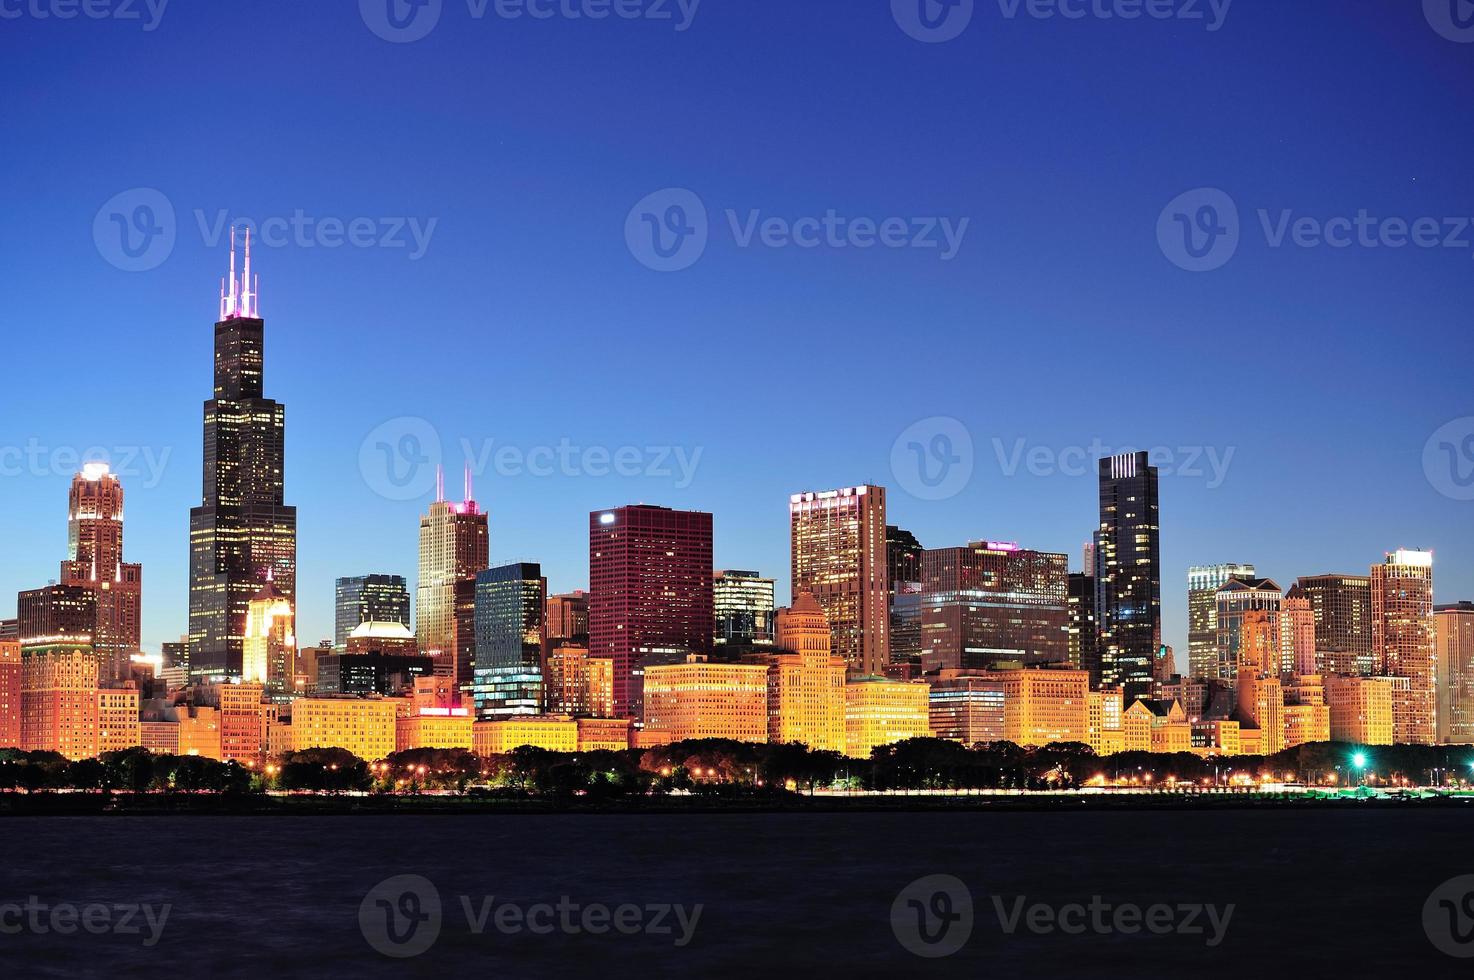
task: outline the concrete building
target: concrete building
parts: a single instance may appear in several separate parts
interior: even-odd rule
[[[1437,740],[1437,646],[1433,597],[1433,553],[1403,549],[1386,555],[1384,562],[1371,568],[1371,594],[1373,653],[1379,675],[1407,679],[1407,685],[1394,687],[1394,741],[1403,744],[1434,744]]]
[[[1474,601],[1435,606],[1435,630],[1437,641],[1438,681],[1438,718],[1439,742],[1443,744],[1474,744]]]
[[[803,591],[811,592],[825,613],[833,638],[833,652],[845,660],[852,674],[880,676],[890,661],[888,563],[886,536],[886,493],[883,487],[866,485],[825,491],[794,494],[790,499],[791,581],[795,597]]]
[[[648,735],[669,742],[702,738],[724,738],[750,742],[767,742],[769,737],[768,665],[760,663],[712,663],[705,655],[692,654],[684,662],[647,666],[644,675],[645,698],[644,730]]]
[[[845,715],[846,735],[844,753],[852,757],[868,758],[874,748],[913,738],[930,737],[929,689],[926,683],[894,681],[878,677],[850,678],[845,687],[846,704]]]
[[[347,697],[308,697],[293,702],[291,719],[292,741],[295,752],[313,748],[342,748],[367,761],[378,761],[395,751],[397,710],[394,701],[380,698],[366,699]]]
[[[1383,678],[1328,674],[1324,676],[1325,699],[1330,711],[1330,736],[1332,741],[1353,743],[1361,745],[1389,745],[1394,743],[1392,682]]]
[[[845,739],[845,705],[846,661],[832,653],[832,635],[823,611],[811,593],[802,592],[796,598],[793,606],[779,611],[776,618],[776,653],[768,658],[768,739],[776,743],[798,742],[817,750],[843,751]]]
[[[1067,663],[1069,656],[1069,579],[1067,555],[1026,550],[1013,543],[981,541],[959,548],[929,549],[922,559],[922,669],[926,674],[948,668],[991,669]]]

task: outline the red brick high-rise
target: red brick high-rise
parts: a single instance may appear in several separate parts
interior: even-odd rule
[[[590,513],[590,585],[589,610],[590,656],[613,658],[613,710],[616,717],[638,717],[641,709],[640,661],[649,656],[708,651],[713,644],[714,624],[713,583],[713,526],[711,513],[635,505]]]
[[[20,748],[22,744],[21,722],[22,714],[22,667],[20,642],[13,640],[0,640],[0,748]]]
[[[132,655],[139,653],[141,638],[142,565],[123,561],[124,492],[121,484],[104,463],[88,463],[72,482],[69,497],[68,524],[68,559],[61,564],[61,584],[91,589],[96,598],[96,624],[91,643],[100,660],[99,670],[102,682],[129,678]]]

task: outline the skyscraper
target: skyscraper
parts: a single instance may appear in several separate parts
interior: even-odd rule
[[[1088,672],[1093,690],[1100,686],[1099,634],[1095,606],[1095,580],[1093,574],[1087,573],[1070,573],[1068,580],[1067,615],[1067,653],[1066,660],[1071,666]]]
[[[1063,663],[1068,660],[1068,555],[1021,549],[1016,544],[1001,542],[974,542],[962,548],[927,549],[922,561],[922,669],[928,673],[948,668],[993,669]]]
[[[582,590],[549,596],[546,605],[545,630],[550,647],[555,640],[574,640],[587,643],[589,628],[588,622],[589,594]]]
[[[240,678],[248,603],[270,578],[295,609],[296,567],[296,510],[284,504],[285,407],[264,397],[264,323],[259,315],[257,281],[251,275],[249,231],[246,237],[243,275],[236,278],[234,236],[232,232],[229,282],[221,287],[220,318],[214,329],[214,393],[204,406],[203,503],[190,512],[190,580],[189,613],[190,670],[195,679],[215,681]]]
[[[1403,549],[1386,555],[1384,562],[1371,568],[1371,593],[1373,649],[1378,675],[1406,679],[1406,685],[1394,685],[1394,741],[1403,744],[1435,744],[1437,736],[1437,647],[1433,601],[1433,553]]]
[[[925,550],[913,533],[889,524],[886,529],[890,642],[889,660],[891,664],[915,665],[918,670],[921,662],[921,620],[922,560]]]
[[[852,673],[879,677],[889,661],[889,606],[885,490],[879,486],[867,485],[834,490],[796,494],[790,497],[791,575],[793,593],[811,592],[826,614],[834,639],[834,653],[846,660]]]
[[[1281,605],[1281,643],[1280,668],[1282,673],[1301,675],[1318,675],[1321,671],[1315,640],[1315,621],[1313,604],[1303,588],[1297,582],[1286,594]]]
[[[770,578],[764,578],[754,571],[732,570],[718,570],[713,572],[713,584],[715,619],[715,642],[719,644],[768,645],[773,642],[773,619],[775,604],[775,581]]]
[[[101,661],[99,667],[102,683],[127,680],[131,671],[131,658],[140,651],[142,576],[141,564],[123,562],[123,488],[105,463],[88,463],[73,479],[69,496],[68,523],[68,559],[61,564],[61,584],[87,587],[95,595],[97,618],[92,644]]]
[[[286,597],[269,580],[249,603],[243,648],[242,683],[263,685],[275,696],[288,696],[293,693],[297,647],[293,607]]]
[[[25,591],[18,594],[18,640],[26,646],[54,643],[83,644],[90,647],[98,616],[95,591],[90,586],[53,584],[39,589]]]
[[[1453,604],[1435,606],[1438,667],[1438,718],[1439,740],[1442,744],[1474,744],[1474,602],[1465,601]]]
[[[1188,658],[1189,676],[1197,678],[1216,677],[1217,651],[1216,592],[1231,578],[1251,579],[1257,575],[1253,564],[1224,563],[1204,566],[1193,566],[1188,569]]]
[[[463,604],[474,601],[474,583],[475,575],[487,567],[489,542],[488,516],[480,510],[472,495],[468,471],[464,502],[456,504],[444,500],[443,480],[437,480],[437,497],[420,521],[419,540],[419,573],[416,594],[416,633],[421,653],[435,658],[437,672],[454,677],[458,689],[466,689],[472,682],[472,655],[465,629],[457,629],[457,585],[463,588]]]
[[[1315,621],[1315,644],[1322,672],[1365,676],[1373,673],[1375,665],[1372,652],[1371,599],[1371,582],[1368,576],[1331,573],[1301,577],[1297,583],[1311,603]]]
[[[1158,471],[1145,451],[1104,458],[1099,461],[1099,526],[1095,533],[1097,609],[1097,620],[1101,633],[1101,683],[1107,687],[1122,687],[1126,702],[1150,696],[1152,662],[1161,643],[1161,573]]]
[[[335,625],[334,648],[344,650],[348,638],[357,627],[366,622],[410,624],[410,598],[404,576],[385,574],[372,574],[363,576],[338,578],[335,584]]]
[[[713,644],[714,607],[712,577],[712,514],[704,512],[675,510],[642,504],[591,512],[589,525],[590,565],[589,626],[591,658],[610,658],[613,662],[613,712],[616,717],[641,717],[641,661],[650,657],[665,657],[709,651]]]
[[[481,571],[476,577],[474,601],[475,654],[473,692],[477,720],[495,720],[519,714],[536,715],[542,711],[544,691],[543,646],[547,581],[537,563],[514,563]]]

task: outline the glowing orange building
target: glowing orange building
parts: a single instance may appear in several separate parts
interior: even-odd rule
[[[478,721],[473,724],[473,747],[476,754],[484,756],[508,753],[521,746],[530,746],[560,752],[573,752],[579,749],[579,725],[577,720],[566,716],[544,715],[540,716],[520,715],[496,721]]]
[[[124,750],[142,745],[139,708],[140,696],[137,687],[130,685],[125,687],[100,689],[97,695],[97,724],[98,754]]]
[[[459,749],[472,750],[474,745],[472,712],[469,708],[456,706],[417,706],[414,713],[397,717],[395,724],[395,739],[396,751],[420,748]]]
[[[1383,564],[1371,566],[1371,585],[1373,655],[1380,675],[1407,679],[1407,684],[1394,687],[1394,742],[1401,744],[1434,744],[1437,739],[1437,647],[1433,598],[1433,553],[1406,549],[1387,554]]]
[[[123,562],[124,493],[120,483],[104,462],[87,463],[72,481],[69,496],[68,529],[68,558],[61,564],[61,582],[65,585],[85,586],[94,592],[96,601],[96,623],[92,633],[93,646],[100,659],[100,676],[103,681],[121,681],[129,679],[131,657],[140,651],[142,565]]]
[[[61,643],[29,646],[22,649],[22,749],[55,751],[72,760],[95,757],[98,753],[98,658],[88,644]]]
[[[381,760],[396,750],[396,719],[398,714],[395,702],[389,699],[363,699],[347,697],[309,698],[296,699],[292,705],[291,738],[294,750],[334,747],[344,749],[367,761]]]
[[[578,751],[610,750],[621,751],[630,747],[632,724],[631,719],[597,718],[577,718]]]
[[[277,695],[294,694],[297,651],[293,608],[289,599],[269,580],[249,602],[243,644],[242,679],[245,683],[264,686]]]
[[[1386,678],[1364,677],[1331,674],[1324,677],[1325,698],[1330,711],[1330,738],[1335,741],[1367,745],[1393,745],[1394,735],[1392,682]]]
[[[474,612],[474,582],[476,574],[488,566],[488,518],[472,497],[470,476],[468,471],[464,503],[446,502],[441,479],[436,500],[419,522],[419,574],[416,595],[416,629],[420,653],[434,658],[437,672],[451,676],[462,689],[471,683],[474,629],[467,629],[466,599]]]
[[[20,748],[22,744],[21,724],[22,708],[22,667],[20,642],[12,640],[0,640],[0,748]]]
[[[845,684],[847,667],[844,659],[833,654],[831,632],[824,613],[813,594],[805,591],[798,594],[792,607],[779,610],[776,617],[776,646],[782,651],[768,658],[768,734],[771,741],[777,743],[798,742],[817,750],[843,751],[845,739]]]
[[[793,593],[811,592],[824,611],[831,629],[834,654],[844,659],[853,675],[881,676],[889,662],[889,571],[886,538],[886,495],[883,487],[867,485],[826,491],[795,494],[790,497],[791,569]]]
[[[711,663],[705,655],[691,654],[685,662],[646,666],[644,676],[644,719],[646,732],[667,742],[701,738],[725,738],[749,742],[767,742],[769,735],[768,698],[768,665],[760,663]]]
[[[926,683],[897,681],[876,677],[851,678],[845,688],[846,703],[845,716],[846,733],[844,753],[852,757],[867,758],[874,748],[913,738],[930,737],[929,689]]]

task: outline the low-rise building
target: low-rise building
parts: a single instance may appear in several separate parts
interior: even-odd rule
[[[852,678],[845,686],[846,705],[845,716],[846,731],[845,754],[857,758],[869,757],[874,748],[913,738],[930,737],[929,687],[926,683],[897,681],[875,676]]]
[[[568,716],[540,715],[536,716],[514,716],[501,720],[475,722],[473,726],[473,751],[482,756],[504,754],[522,746],[528,746],[559,752],[576,752],[579,747],[579,722]]]

